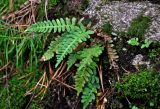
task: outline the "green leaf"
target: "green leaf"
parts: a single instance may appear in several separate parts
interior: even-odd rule
[[[65,35],[66,39],[64,42],[60,43],[60,45],[58,49],[57,58],[57,62],[55,66],[57,67],[60,63],[66,56],[67,55],[73,52],[73,51],[78,45],[80,43],[87,40],[89,37],[90,39],[90,33],[89,35],[87,30],[85,31],[81,30],[83,29],[78,29],[78,30],[67,32],[69,33]]]
[[[40,22],[38,22],[32,25],[25,30],[25,32],[35,32],[50,33],[53,29],[54,33],[57,32],[58,32],[60,33],[66,31],[64,30],[69,31],[73,30],[77,28],[76,23],[76,18],[73,17],[71,20],[73,21],[70,21],[67,17],[65,20],[62,18],[50,21],[51,20]]]
[[[129,42],[127,43],[133,46],[138,46],[139,44],[138,40],[140,39],[137,38],[132,38],[126,42]]]

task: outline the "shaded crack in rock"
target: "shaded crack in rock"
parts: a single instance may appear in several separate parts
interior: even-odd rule
[[[99,22],[94,26],[97,28],[101,27],[105,22],[109,22],[112,24],[113,28],[113,30],[117,32],[121,32],[122,31],[127,32],[128,28],[130,25],[133,19],[142,14],[151,18],[151,21],[150,26],[145,35],[145,37],[147,37],[154,40],[160,40],[160,5],[158,4],[153,4],[148,1],[137,2],[133,2],[115,1],[109,2],[106,4],[102,3],[102,1],[100,0],[90,0],[90,4],[88,8],[85,10],[83,14],[86,15],[87,15],[91,18],[96,18]]]
[[[132,61],[132,65],[136,66],[139,65],[146,65],[149,70],[150,66],[150,61],[143,61],[143,57],[144,59],[143,55],[139,54],[137,55],[136,55],[134,59]]]

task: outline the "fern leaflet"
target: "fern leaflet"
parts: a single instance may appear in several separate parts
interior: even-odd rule
[[[66,29],[66,31],[70,31],[77,28],[76,23],[76,18],[73,17],[71,20],[67,18],[65,20],[62,18],[50,21],[51,20],[40,22],[38,22],[34,24],[28,28],[27,27],[26,32],[35,32],[50,33],[53,29],[55,34],[55,32],[64,32]]]
[[[50,45],[49,45],[48,49],[44,54],[41,59],[41,61],[45,61],[50,60],[53,56],[54,58],[54,54],[57,50],[61,41],[63,40],[63,37],[59,37],[59,38],[54,39],[56,40],[51,41]]]
[[[78,53],[74,53],[70,54],[68,59],[67,64],[68,65],[67,70],[69,70],[72,66],[73,65],[74,65],[77,60],[81,58],[80,57]]]

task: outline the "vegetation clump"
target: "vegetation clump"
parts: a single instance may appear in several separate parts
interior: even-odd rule
[[[144,37],[144,35],[146,31],[149,27],[149,24],[151,20],[149,17],[140,15],[141,16],[136,17],[138,18],[133,19],[133,20],[129,28],[128,29],[128,36],[131,37],[137,37],[141,39],[145,38]]]
[[[0,83],[0,108],[5,109],[19,109],[26,108],[35,109],[50,108],[59,109],[61,108],[66,109],[70,108],[81,109],[95,108],[100,109],[112,108],[112,109],[124,107],[125,108],[131,107],[130,105],[134,100],[143,100],[139,104],[145,105],[147,108],[151,106],[158,107],[160,100],[160,74],[150,71],[142,71],[122,77],[121,81],[116,84],[116,88],[111,87],[120,79],[120,74],[125,71],[128,72],[133,72],[136,70],[130,61],[138,54],[142,54],[146,58],[150,57],[151,66],[157,73],[160,64],[159,45],[156,44],[148,39],[143,38],[144,35],[149,26],[150,18],[142,15],[135,19],[133,21],[127,32],[121,32],[117,34],[112,30],[116,28],[109,22],[104,23],[103,28],[95,28],[95,25],[98,21],[97,17],[91,18],[83,13],[86,9],[88,5],[92,5],[89,0],[52,0],[48,1],[42,0],[11,0],[7,1],[3,0],[0,4]],[[129,105],[122,106],[121,107],[122,101],[116,100],[120,97],[114,96],[114,92],[118,89],[119,94],[124,93],[121,97],[122,99],[124,94],[128,100]],[[102,3],[108,3],[113,0],[102,0]],[[137,109],[136,105],[133,105],[132,108]],[[100,10],[99,6],[94,9]],[[116,26],[119,28],[124,28],[120,26]],[[122,38],[117,38],[118,35]]]
[[[153,106],[157,106],[160,101],[160,97],[159,99],[160,93],[160,84],[159,86],[160,80],[160,74],[152,71],[148,71],[144,70],[145,71],[141,71],[137,73],[133,73],[125,76],[123,78],[122,76],[121,82],[118,82],[116,86],[118,90],[118,92],[120,92],[124,93],[125,96],[130,98],[133,99],[141,99],[147,102],[148,105],[153,104],[155,105]]]
[[[103,26],[102,30],[108,34],[109,35],[111,35],[113,27],[112,26],[109,22],[106,22]]]

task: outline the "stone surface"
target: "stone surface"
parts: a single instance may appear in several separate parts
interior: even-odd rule
[[[90,2],[90,6],[87,8],[83,14],[85,15],[89,15],[90,18],[96,18],[99,22],[94,26],[99,27],[101,27],[104,23],[109,21],[112,24],[114,31],[119,31],[117,32],[123,31],[127,31],[129,26],[130,26],[132,20],[141,14],[151,17],[151,22],[150,26],[145,35],[145,36],[154,40],[160,40],[160,5],[158,4],[153,4],[148,1],[144,1],[140,2],[136,1],[137,2],[131,2],[115,1],[109,2],[105,4],[100,0],[91,0]]]

